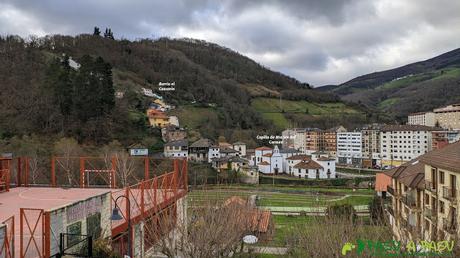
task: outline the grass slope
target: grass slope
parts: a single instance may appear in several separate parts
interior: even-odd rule
[[[332,117],[347,114],[359,115],[360,112],[342,103],[314,103],[306,101],[280,100],[275,98],[260,97],[262,98],[254,98],[251,103],[251,105],[256,111],[261,113],[264,118],[272,122],[278,128],[283,129],[289,127],[290,123],[289,119],[286,118],[286,114],[292,114],[310,116],[328,116]]]

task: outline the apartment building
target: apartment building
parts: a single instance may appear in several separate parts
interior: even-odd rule
[[[324,143],[323,134],[322,130],[321,130],[317,128],[307,128],[305,131],[305,153],[310,154],[314,152],[322,150],[324,147]]]
[[[391,177],[391,184],[387,188],[388,197],[391,199],[391,205],[386,209],[389,217],[389,222],[396,240],[403,241],[421,239],[423,232],[423,224],[424,222],[422,210],[425,184],[424,177],[424,164],[417,160],[413,160],[383,173],[384,174]]]
[[[424,165],[425,188],[424,225],[424,235],[425,239],[435,240],[456,239],[459,235],[459,214],[457,209],[460,205],[459,191],[460,185],[460,142],[456,142],[422,156],[420,160]]]
[[[435,113],[433,112],[419,112],[417,113],[413,113],[408,115],[408,124],[411,125],[418,125],[431,126],[435,126],[436,122]]]
[[[327,130],[323,130],[316,128],[303,128],[287,129],[282,132],[283,140],[283,149],[293,148],[303,153],[310,154],[314,152],[321,151],[326,151],[331,155],[335,156],[337,151],[337,140],[336,142],[338,132],[346,132],[346,129],[342,126],[336,126],[338,127],[331,128]]]
[[[432,132],[440,128],[431,127],[420,125],[386,125],[381,128],[380,139],[380,146],[382,162],[382,166],[398,166],[406,162],[414,159],[430,151],[432,147]]]
[[[338,127],[331,128],[322,132],[322,138],[323,148],[320,150],[327,152],[329,155],[336,156],[337,152],[337,133],[341,132],[345,132],[348,130],[342,126],[336,126]]]
[[[425,240],[429,241],[458,239],[459,236],[460,218],[457,210],[460,204],[460,142],[456,142],[448,145],[441,149],[434,150],[425,154],[414,160],[405,163],[399,167],[383,172],[392,178],[391,186],[387,186],[387,192],[391,199],[391,205],[386,208],[395,238],[402,241],[413,240]]]
[[[381,166],[380,145],[380,131],[383,125],[375,124],[364,126],[361,131],[362,137],[362,166],[366,168],[373,168],[377,166]]]
[[[361,165],[362,153],[362,136],[360,131],[356,132],[343,132],[337,133],[337,155],[338,163],[343,164]]]
[[[440,108],[432,110],[435,114],[435,119],[438,125],[443,128],[450,129],[460,129],[460,104],[453,104]]]

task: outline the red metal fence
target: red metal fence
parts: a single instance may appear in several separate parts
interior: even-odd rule
[[[129,198],[130,206],[125,198],[119,198],[116,204],[118,207],[123,218],[121,221],[112,221],[112,236],[118,236],[113,239],[115,249],[124,248],[125,237],[117,237],[128,229],[127,216],[127,211],[130,211],[131,224],[133,225],[141,221],[158,220],[158,214],[163,210],[175,204],[177,200],[185,196],[188,190],[187,173],[187,161],[176,159],[171,162],[173,162],[173,171],[136,184],[117,191],[112,192],[112,207],[115,207],[115,201],[118,197],[123,195]]]
[[[20,258],[37,257],[50,257],[50,218],[49,214],[42,209],[20,208]]]
[[[14,239],[15,235],[14,220],[14,216],[12,216],[6,220],[2,223],[6,225],[6,233],[5,231],[4,241],[2,245],[0,245],[0,257],[9,258],[14,258]]]
[[[10,185],[10,169],[11,159],[2,159],[4,158],[0,159],[0,192],[2,192],[9,191]]]

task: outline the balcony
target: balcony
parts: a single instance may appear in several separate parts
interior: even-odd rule
[[[456,189],[454,189],[447,187],[443,187],[442,190],[442,194],[443,198],[447,199],[453,202],[453,204],[456,204],[457,196],[458,198],[458,193]]]
[[[392,186],[387,186],[387,192],[392,195],[395,196],[395,192],[394,188],[390,187]]]
[[[406,194],[402,196],[402,202],[410,208],[413,209],[413,208],[417,208],[417,205],[416,196],[415,196],[412,194]]]
[[[443,225],[442,223],[443,229],[443,230],[449,233],[450,234],[456,234],[457,232],[457,224],[456,220],[448,219],[443,219]]]
[[[425,217],[433,221],[437,217],[436,210],[431,209],[433,208],[425,207],[423,213]]]
[[[436,186],[433,182],[429,181],[425,181],[425,189],[431,192],[436,193]]]

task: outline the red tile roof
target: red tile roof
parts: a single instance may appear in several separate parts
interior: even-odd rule
[[[298,160],[311,159],[311,156],[307,155],[301,154],[299,155],[294,155],[290,157],[286,158],[286,160]]]
[[[264,146],[263,147],[259,147],[254,150],[273,150],[271,148]]]
[[[312,160],[302,160],[302,161],[295,165],[294,168],[301,169],[322,169],[323,167],[319,164],[316,162]]]

